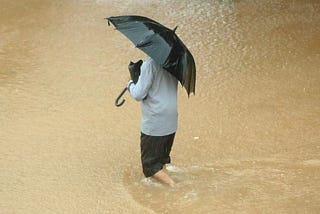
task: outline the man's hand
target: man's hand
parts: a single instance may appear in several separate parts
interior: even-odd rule
[[[140,60],[135,63],[134,63],[130,61],[129,66],[128,64],[128,68],[130,73],[131,80],[135,83],[137,82],[140,75],[140,68],[143,62],[144,61]]]

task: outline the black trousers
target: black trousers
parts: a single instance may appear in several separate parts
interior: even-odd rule
[[[175,135],[175,133],[169,135],[163,136],[150,136],[143,133],[141,133],[141,141],[140,145],[141,149],[141,159],[144,176],[148,177],[152,176],[156,173],[162,169],[164,164],[167,164],[171,162],[170,154],[174,139]]]

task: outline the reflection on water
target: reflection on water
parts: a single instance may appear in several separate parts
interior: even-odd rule
[[[209,213],[232,213],[237,212],[250,213],[271,212],[292,213],[318,213],[320,209],[319,193],[320,141],[320,36],[320,4],[317,0],[299,1],[236,1],[230,0],[168,1],[124,1],[113,0],[85,1],[16,1],[2,0],[0,11],[0,143],[0,190],[1,210],[5,213]],[[177,33],[195,56],[197,67],[197,95],[188,99],[183,89],[179,89],[179,127],[172,153],[173,165],[170,172],[177,182],[177,186],[171,189],[144,178],[140,168],[139,136],[140,112],[139,105],[127,96],[127,103],[121,108],[114,107],[114,99],[126,83],[128,76],[126,69],[128,61],[145,57],[126,38],[106,24],[104,17],[123,14],[139,14],[151,17],[171,28],[178,26]]]

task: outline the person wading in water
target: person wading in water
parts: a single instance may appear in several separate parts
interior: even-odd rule
[[[166,164],[171,162],[170,154],[177,128],[177,121],[178,117],[177,108],[177,85],[178,81],[175,77],[165,70],[157,63],[152,58],[148,57],[142,63],[142,59],[136,63],[130,63],[128,67],[130,72],[131,79],[128,84],[127,88],[133,98],[137,101],[141,102],[141,110],[142,114],[141,123],[141,137],[140,141],[141,151],[141,159],[143,172],[146,177],[151,177],[165,184],[173,186],[175,182],[168,174],[166,170]]]

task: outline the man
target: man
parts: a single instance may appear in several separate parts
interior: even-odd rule
[[[165,165],[171,162],[170,153],[177,127],[177,119],[178,115],[177,110],[177,79],[158,64],[152,58],[148,57],[141,65],[141,72],[138,78],[134,72],[130,71],[131,79],[127,87],[132,97],[141,103],[142,120],[141,125],[141,157],[143,172],[146,177],[152,177],[163,183],[173,186],[174,182],[171,177],[167,174]]]

